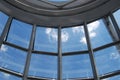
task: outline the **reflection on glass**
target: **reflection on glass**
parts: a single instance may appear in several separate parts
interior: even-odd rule
[[[17,72],[23,73],[25,63],[26,57],[26,53],[20,50],[10,47],[6,45],[2,45],[2,46],[0,50],[0,67],[6,68]]]
[[[103,79],[101,80],[120,80],[120,75],[116,76],[110,77],[109,78]]]
[[[120,29],[120,9],[115,12],[113,13],[115,14],[113,14],[119,27]]]
[[[44,55],[36,54],[32,54],[31,62],[29,71],[29,75],[36,76],[45,77],[52,78],[56,78],[57,76],[57,57],[55,56]]]
[[[8,36],[8,37],[7,41],[12,43],[23,47],[28,48],[29,43],[31,35],[32,27],[31,25],[25,23],[15,20],[13,20],[11,26]]]
[[[62,29],[61,37],[62,39],[62,52],[70,52],[74,51],[87,50],[86,38],[85,37],[83,26],[77,26],[79,27],[75,27]]]
[[[110,33],[113,40],[114,41],[118,41],[119,39],[118,35],[114,26],[110,17],[108,17],[108,18],[110,22],[108,28]]]
[[[34,49],[40,51],[53,52],[57,52],[57,32],[58,34],[57,29],[49,28],[38,27],[36,33],[35,44]]]
[[[92,47],[95,48],[106,44],[112,42],[112,40],[111,36],[108,32],[108,30],[107,30],[105,25],[102,19],[91,23],[87,25],[88,27],[89,34],[91,41]]]
[[[95,52],[95,58],[97,67],[99,74],[100,75],[105,74],[113,71],[120,70],[120,49],[118,45],[114,46],[113,46],[99,51]]]
[[[1,35],[1,34],[4,28],[8,18],[8,16],[1,12],[0,13],[0,37]]]
[[[67,79],[70,78],[83,78],[84,77],[89,78],[93,76],[90,62],[89,55],[88,54],[84,54],[82,55],[68,56],[63,57],[63,78]]]
[[[13,75],[2,72],[0,72],[0,80],[23,80],[21,78],[14,76]]]

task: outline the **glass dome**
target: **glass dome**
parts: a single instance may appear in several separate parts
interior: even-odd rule
[[[90,0],[86,0],[84,5],[74,6],[79,4],[76,3],[84,0],[40,0],[39,3],[42,4],[42,7],[36,3],[37,0],[33,1],[34,0],[1,0],[0,3],[0,80],[120,80],[120,7],[120,1],[118,0]],[[69,8],[64,7],[60,8],[57,6],[57,8],[47,7],[52,4],[60,5],[64,5],[64,1],[65,1],[65,5],[69,3]],[[33,6],[35,8],[44,9],[42,14],[36,12],[29,6]],[[78,8],[86,12],[80,13],[77,12],[73,13],[67,13],[72,10]],[[98,7],[94,8],[90,5],[94,3]],[[45,12],[43,12],[47,10],[52,13],[49,14]],[[106,10],[106,11],[99,12],[95,13],[97,11]],[[96,3],[100,1],[101,5]],[[88,11],[87,7],[91,6]],[[44,7],[46,3],[47,8]],[[68,9],[71,7],[72,9]],[[28,2],[28,4],[25,3]]]

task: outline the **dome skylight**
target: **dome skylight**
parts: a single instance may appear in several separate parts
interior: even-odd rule
[[[120,34],[120,0],[0,0],[0,80],[120,80]]]

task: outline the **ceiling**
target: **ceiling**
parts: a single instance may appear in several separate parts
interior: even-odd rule
[[[26,22],[32,24],[36,24],[41,26],[52,27],[62,26],[63,27],[77,26],[83,23],[84,22],[89,22],[97,19],[119,8],[120,2],[120,0],[0,0],[0,9],[7,14],[14,17],[18,19]]]

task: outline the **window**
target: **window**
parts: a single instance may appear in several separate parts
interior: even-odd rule
[[[78,51],[87,50],[86,38],[85,37],[83,26],[77,26],[79,27],[75,27],[62,29],[61,37],[62,41],[62,52],[69,52]]]
[[[40,54],[32,54],[31,63],[29,71],[29,75],[43,77],[52,78],[56,78],[57,76],[57,56],[42,55]]]
[[[12,70],[18,72],[23,73],[24,68],[26,59],[26,53],[25,52],[14,48],[6,45],[2,45],[0,52],[0,67],[1,67]]]
[[[120,9],[115,12],[113,14],[119,27],[120,29]]]
[[[63,78],[67,79],[72,78],[84,78],[82,77],[88,78],[93,77],[91,66],[90,59],[89,60],[89,55],[87,54],[83,54],[79,55],[75,55],[69,56],[64,56],[62,61],[63,65]]]
[[[107,29],[102,19],[91,23],[87,25],[88,27],[89,34],[91,42],[93,48],[99,47],[106,44],[113,42],[110,34],[109,34]]]
[[[8,16],[1,12],[0,13],[0,37],[1,35],[1,34],[6,24],[8,17]]]
[[[58,33],[57,29],[49,28],[37,27],[36,36],[35,40],[35,44],[34,49],[38,51],[52,52],[57,52],[57,39]]]
[[[0,80],[23,80],[21,78],[14,76],[13,75],[2,72],[0,72]]]
[[[32,28],[31,25],[24,23],[14,19],[12,22],[8,36],[7,41],[9,42],[17,45],[25,48],[28,48],[30,40]]]
[[[101,75],[102,75],[113,71],[120,70],[120,53],[119,55],[120,50],[119,45],[114,45],[116,46],[112,46],[99,51],[95,52],[95,57],[97,68],[100,76]]]

